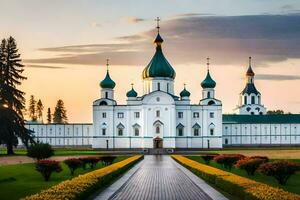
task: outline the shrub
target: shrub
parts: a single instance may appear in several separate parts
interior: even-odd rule
[[[106,157],[102,157],[101,160],[104,164],[105,166],[110,165],[111,165],[116,158],[116,156],[104,156]]]
[[[37,143],[28,147],[27,152],[27,156],[35,159],[39,161],[40,160],[48,158],[54,155],[54,151],[51,146],[47,143]]]
[[[214,159],[215,156],[217,156],[217,154],[209,154],[205,155],[201,155],[201,157],[208,166],[210,162],[210,161]]]
[[[83,164],[82,165],[83,169],[86,169],[86,165],[88,165],[91,169],[95,169],[94,168],[99,161],[102,159],[98,157],[81,157],[83,158],[79,158],[82,162]]]
[[[83,164],[83,163],[80,159],[76,158],[71,158],[64,161],[64,162],[68,167],[70,170],[72,177],[74,174],[75,170],[82,166]]]
[[[257,182],[253,180],[236,175],[232,173],[221,170],[204,164],[202,164],[187,158],[179,155],[172,155],[172,158],[179,163],[186,167],[198,176],[212,184],[218,188],[230,194],[235,196],[239,199],[250,200],[296,200],[300,199],[300,195],[290,193],[281,189],[273,187],[263,183]]]
[[[300,165],[297,163],[292,162],[282,160],[284,161],[276,161],[262,164],[258,169],[260,173],[267,176],[271,176],[275,178],[281,186],[282,185],[286,185],[288,178],[297,172],[298,171],[300,171]]]
[[[235,166],[240,169],[242,169],[246,171],[248,175],[254,175],[255,172],[261,164],[266,162],[266,160],[264,159],[248,157],[245,158],[238,161],[237,162]]]
[[[41,173],[44,178],[45,181],[48,181],[50,177],[53,172],[61,172],[62,170],[61,166],[60,166],[59,162],[52,160],[39,160],[41,161],[37,161],[36,166],[36,170]]]
[[[269,162],[269,158],[266,156],[252,156],[249,158],[257,159],[261,159],[265,161],[265,162]]]
[[[240,154],[221,154],[223,155],[219,155],[214,157],[214,161],[218,163],[219,164],[223,165],[223,167],[229,170],[231,170],[232,166],[239,160],[244,159],[242,158],[246,157]]]
[[[105,186],[121,174],[123,173],[143,158],[143,156],[134,156],[114,164],[85,174],[74,178],[73,179],[64,181],[45,190],[42,190],[41,192],[24,198],[24,200],[66,200],[64,199],[72,200],[85,199],[92,194]]]

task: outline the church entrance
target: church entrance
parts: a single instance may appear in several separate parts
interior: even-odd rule
[[[163,139],[159,137],[157,137],[153,139],[153,148],[156,149],[162,149],[163,147]]]

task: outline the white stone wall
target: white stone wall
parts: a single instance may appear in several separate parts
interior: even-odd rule
[[[264,146],[271,145],[300,145],[300,124],[287,124],[289,123],[281,124],[239,124],[223,123],[223,144],[226,145],[238,146],[249,145],[260,145]]]

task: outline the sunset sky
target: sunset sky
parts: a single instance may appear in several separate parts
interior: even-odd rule
[[[294,0],[192,0],[82,0],[0,0],[0,38],[5,38],[11,35],[16,39],[23,61],[26,66],[24,74],[29,78],[22,83],[22,88],[26,93],[27,100],[30,95],[34,95],[43,101],[45,109],[49,107],[53,110],[56,102],[59,98],[63,99],[66,105],[69,122],[92,122],[92,102],[100,97],[100,91],[99,82],[104,78],[106,68],[105,63],[106,58],[110,59],[110,75],[116,83],[115,96],[119,104],[126,104],[126,93],[130,88],[130,83],[134,83],[135,89],[142,95],[142,81],[141,74],[143,69],[148,63],[154,53],[155,48],[152,42],[156,34],[155,28],[156,24],[154,20],[157,16],[161,18],[161,34],[164,40],[163,50],[168,60],[176,71],[175,91],[178,95],[185,82],[191,94],[191,103],[198,103],[201,97],[201,88],[200,83],[204,79],[206,70],[206,57],[211,57],[211,75],[217,83],[216,96],[223,104],[223,113],[232,113],[238,102],[238,96],[245,84],[244,76],[248,65],[248,57],[253,56],[253,68],[256,74],[256,86],[262,94],[262,101],[268,110],[281,109],[287,112],[300,113],[300,0]]]

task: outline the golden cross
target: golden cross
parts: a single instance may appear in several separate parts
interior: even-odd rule
[[[159,30],[160,28],[159,23],[161,20],[158,16],[155,20],[157,23],[157,27],[156,27],[158,31],[159,34]]]

